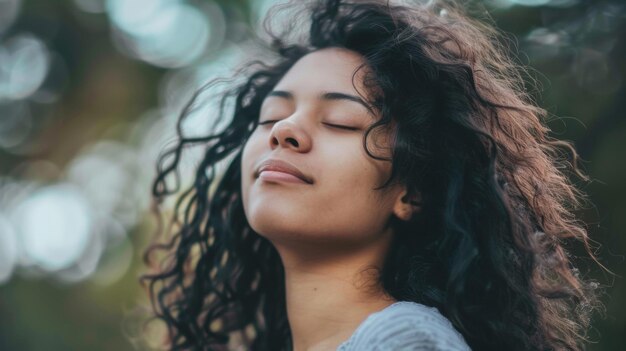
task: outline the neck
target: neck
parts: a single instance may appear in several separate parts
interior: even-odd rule
[[[350,337],[360,323],[372,313],[380,311],[396,301],[384,292],[378,281],[378,270],[382,268],[383,260],[388,249],[391,236],[390,232],[380,237],[380,241],[351,251],[331,252],[328,245],[316,249],[311,245],[305,245],[299,249],[297,246],[276,246],[280,254],[285,270],[286,304],[294,351],[310,351],[333,350]]]

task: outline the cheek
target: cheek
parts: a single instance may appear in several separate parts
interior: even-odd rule
[[[341,227],[345,230],[351,228],[355,231],[360,232],[371,230],[380,230],[388,218],[391,212],[391,194],[387,189],[381,190],[374,190],[386,181],[390,171],[388,162],[376,160],[368,156],[364,149],[352,147],[341,152],[334,151],[334,156],[325,163],[323,177],[319,183],[320,187],[319,192],[316,197],[317,207],[321,209],[327,218],[332,218],[334,225]]]
[[[331,148],[325,151],[324,179],[329,182],[337,183],[336,185],[345,190],[364,195],[368,194],[385,182],[391,171],[390,162],[375,159],[369,156],[361,143],[357,145],[348,145]],[[376,151],[375,156],[382,155]]]
[[[254,167],[259,158],[262,151],[262,147],[258,133],[254,132],[247,141],[242,150],[241,165],[241,188],[244,210],[247,215],[247,210],[249,199],[250,187],[252,186]]]

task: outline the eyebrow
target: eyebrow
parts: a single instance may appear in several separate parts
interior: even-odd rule
[[[357,96],[339,92],[330,92],[326,91],[319,94],[317,98],[320,100],[332,101],[335,100],[343,100],[348,101],[355,102],[363,106],[367,109],[370,114],[375,115],[370,105],[364,101],[364,100]],[[281,97],[293,101],[294,97],[292,93],[288,91],[274,90],[269,92],[266,97],[274,96],[275,97]]]

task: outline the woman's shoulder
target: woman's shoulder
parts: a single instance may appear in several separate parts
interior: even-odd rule
[[[418,303],[406,301],[399,301],[378,312],[371,314],[362,322],[350,338],[339,346],[337,351],[341,351],[408,350],[442,350],[460,351],[470,350],[463,337],[453,326],[447,318],[440,314],[437,308],[423,305]]]

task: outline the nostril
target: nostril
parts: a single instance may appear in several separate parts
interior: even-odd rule
[[[290,143],[296,147],[300,146],[299,145],[297,141],[295,139],[291,138],[287,138],[286,141]]]

